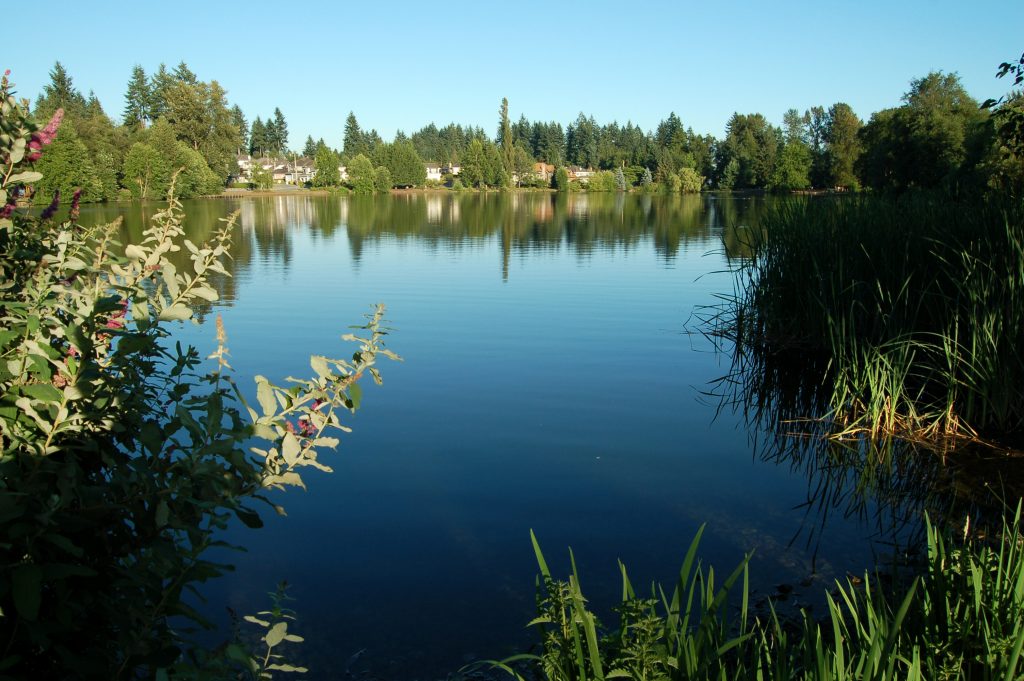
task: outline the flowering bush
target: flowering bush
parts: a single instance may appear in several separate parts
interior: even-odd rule
[[[261,525],[253,501],[269,503],[264,491],[302,485],[302,468],[330,469],[317,458],[321,450],[339,444],[330,431],[346,430],[339,417],[359,406],[359,380],[368,374],[378,383],[377,356],[397,357],[383,347],[382,306],[370,315],[362,336],[344,336],[359,345],[351,360],[312,357],[313,378],[282,387],[257,376],[256,404],[249,406],[230,377],[224,327],[217,319],[218,348],[207,371],[193,348],[168,347],[168,323],[191,318],[193,302],[217,300],[218,294],[208,283],[210,272],[228,276],[220,260],[227,255],[234,218],[227,219],[209,244],[194,244],[183,237],[181,205],[171,196],[140,242],[122,247],[115,239],[117,223],[86,228],[71,219],[58,221],[59,197],[37,218],[16,205],[42,176],[28,165],[45,153],[60,121],[59,114],[40,130],[14,98],[5,75],[0,90],[0,341],[0,672],[14,678],[130,678],[164,676],[171,670],[196,676],[201,654],[171,623],[203,620],[182,598],[198,584],[221,574],[228,567],[203,558],[232,514],[251,526]],[[260,673],[260,666],[235,646],[218,661]],[[178,271],[167,255],[185,248],[192,258],[189,270]],[[274,624],[267,648],[286,639],[281,624]],[[223,679],[224,669],[208,673]]]

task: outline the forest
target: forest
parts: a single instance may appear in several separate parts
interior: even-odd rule
[[[202,81],[183,61],[172,70],[161,64],[150,76],[136,64],[127,84],[118,123],[92,94],[84,96],[58,61],[30,111],[40,126],[62,114],[59,134],[50,152],[38,162],[45,179],[37,188],[35,202],[49,204],[56,190],[68,195],[80,188],[82,201],[145,199],[164,196],[174,170],[182,169],[175,191],[182,197],[217,194],[238,178],[238,155],[293,161],[301,155],[317,168],[311,184],[317,187],[346,186],[359,194],[427,184],[424,163],[461,167],[457,185],[447,176],[447,186],[466,187],[553,186],[559,189],[582,188],[562,175],[536,177],[534,164],[595,170],[586,185],[588,191],[639,189],[690,192],[706,190],[833,191],[939,189],[969,192],[992,190],[1018,192],[1024,183],[1024,173],[1014,120],[1024,109],[1019,91],[982,103],[968,94],[955,74],[933,72],[911,82],[899,105],[870,114],[866,122],[845,102],[786,111],[780,127],[760,113],[734,113],[726,124],[723,139],[697,133],[672,111],[650,132],[630,122],[601,123],[583,111],[569,123],[511,118],[508,100],[502,100],[494,137],[479,125],[429,123],[409,134],[400,130],[389,143],[374,129],[361,126],[354,112],[316,141],[309,135],[301,147],[290,147],[287,121],[280,107],[252,119],[228,100],[225,88],[216,80]],[[339,149],[323,141],[334,136],[343,141]]]

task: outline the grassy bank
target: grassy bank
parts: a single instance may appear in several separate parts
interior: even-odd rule
[[[815,380],[824,397],[834,436],[893,435],[931,441],[983,437],[1005,445],[1020,446],[1024,415],[1024,360],[1017,349],[1024,346],[1024,209],[1019,202],[958,203],[940,196],[915,195],[894,199],[871,197],[791,201],[777,204],[755,229],[747,230],[752,257],[737,267],[738,289],[715,321],[715,332],[734,341],[738,353],[765,358],[788,354],[804,365],[819,368]]]

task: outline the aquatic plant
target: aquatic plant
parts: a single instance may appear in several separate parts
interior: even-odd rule
[[[616,609],[620,622],[610,630],[602,626],[585,597],[571,552],[569,579],[554,579],[535,537],[534,546],[540,572],[538,583],[538,616],[530,623],[538,632],[540,650],[489,663],[518,679],[539,678],[551,681],[584,681],[623,678],[637,681],[715,679],[787,680],[1018,679],[1024,670],[1024,548],[1021,535],[1021,505],[993,538],[978,537],[967,531],[960,535],[928,525],[926,557],[919,576],[909,580],[868,575],[838,583],[827,597],[827,612],[820,619],[804,608],[794,620],[781,617],[773,608],[756,614],[750,606],[747,556],[717,588],[713,567],[704,568],[696,554],[704,527],[698,531],[686,554],[672,594],[653,584],[648,595],[638,596],[621,562],[622,601]]]
[[[868,197],[779,202],[763,218],[758,229],[745,229],[751,257],[736,266],[737,288],[711,320],[712,333],[734,345],[736,354],[772,356],[787,352],[822,370],[812,379],[826,395],[826,411],[805,416],[826,418],[835,437],[849,438],[893,435],[938,443],[954,438],[986,438],[1006,443],[1018,440],[1024,425],[1024,359],[1017,350],[1024,342],[1024,206],[1018,201],[957,201],[934,195],[914,194],[895,199]]]

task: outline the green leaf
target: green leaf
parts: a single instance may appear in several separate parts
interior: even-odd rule
[[[169,513],[169,507],[165,500],[161,500],[157,505],[155,513],[155,521],[157,528],[161,528],[167,525]]]
[[[26,171],[12,175],[8,180],[9,183],[18,182],[28,184],[37,182],[43,177],[42,173],[35,171]]]
[[[192,318],[192,310],[187,306],[181,303],[177,303],[162,309],[159,315],[159,319],[164,321],[181,320],[186,320]]]
[[[305,673],[309,670],[307,668],[299,666],[295,666],[288,664],[271,664],[267,666],[267,670],[275,670],[285,672]]]
[[[198,286],[191,290],[193,295],[211,302],[215,302],[219,299],[219,295],[213,288],[206,286]]]
[[[314,355],[310,357],[310,365],[314,372],[321,378],[325,378],[331,374],[330,369],[325,357]]]
[[[265,416],[273,416],[277,410],[277,402],[274,396],[273,388],[264,376],[256,376],[257,388],[257,397]]]
[[[353,383],[348,387],[348,392],[352,405],[352,409],[357,409],[360,407],[362,398],[362,390],[358,383]]]
[[[41,601],[42,571],[36,564],[19,564],[12,572],[12,582],[14,603],[19,615],[30,621],[37,621]]]
[[[274,624],[264,637],[264,640],[268,647],[273,647],[281,643],[287,633],[287,622],[279,622]]]
[[[247,527],[257,529],[263,526],[262,520],[258,514],[252,510],[239,507],[234,509],[236,515]]]
[[[162,450],[164,438],[162,429],[155,421],[147,421],[141,426],[140,439],[143,445],[151,454],[157,454]]]
[[[281,447],[281,453],[286,463],[290,466],[294,466],[299,459],[301,448],[297,438],[290,432],[284,435]]]
[[[143,260],[147,257],[144,249],[137,245],[133,244],[129,244],[125,249],[125,254],[129,259],[138,260]]]

